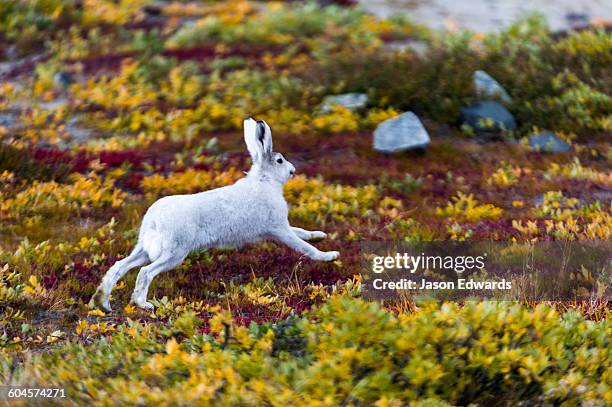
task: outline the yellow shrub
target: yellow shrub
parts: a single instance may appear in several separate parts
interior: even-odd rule
[[[586,180],[608,186],[612,186],[612,172],[600,172],[591,168],[583,166],[578,158],[574,158],[576,159],[570,164],[561,165],[556,163],[552,163],[546,173],[546,176],[551,177],[558,177],[570,179]]]
[[[357,114],[342,106],[333,106],[331,113],[315,117],[312,123],[314,128],[318,131],[324,133],[333,133],[348,132],[357,130],[359,127]]]
[[[183,172],[170,174],[167,176],[156,174],[146,177],[141,182],[141,186],[148,198],[153,198],[166,195],[179,194],[186,194],[200,192],[214,188],[231,184],[244,175],[233,167],[227,172],[220,173],[212,171],[201,170],[197,170],[190,168]]]
[[[368,111],[363,121],[365,127],[372,128],[376,127],[377,125],[386,120],[391,119],[399,115],[401,113],[393,108],[383,109],[379,109],[375,108]]]
[[[522,176],[530,174],[531,170],[527,168],[513,167],[507,163],[503,163],[503,165],[492,174],[488,180],[488,185],[495,185],[503,187],[511,186],[517,184]]]
[[[459,221],[476,222],[483,219],[490,219],[494,220],[499,218],[502,214],[503,210],[502,209],[490,204],[485,204],[479,205],[477,201],[474,199],[473,194],[466,195],[462,192],[458,192],[457,196],[452,198],[451,202],[447,203],[446,207],[442,208],[436,208],[436,214],[441,217],[444,217]]]
[[[104,180],[98,175],[92,173],[88,175],[76,174],[71,175],[71,184],[61,184],[54,181],[46,182],[35,181],[29,186],[14,196],[0,203],[0,211],[6,219],[19,219],[29,215],[57,216],[84,210],[98,209],[110,207],[118,207],[123,204],[127,194],[114,187],[114,181],[109,179]]]
[[[370,185],[359,187],[354,187],[341,185],[327,184],[320,178],[307,178],[303,176],[299,176],[290,180],[285,187],[285,197],[291,205],[289,216],[305,220],[323,220],[329,217],[339,220],[343,220],[349,217],[366,215],[368,211],[372,210],[379,198],[379,193],[375,185]]]

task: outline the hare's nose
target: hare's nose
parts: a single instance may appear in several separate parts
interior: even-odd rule
[[[291,169],[290,171],[290,175],[293,176],[295,175],[295,169]]]

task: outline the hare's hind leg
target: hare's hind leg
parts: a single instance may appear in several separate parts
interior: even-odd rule
[[[297,227],[290,226],[293,231],[300,239],[305,240],[320,240],[325,239],[327,235],[324,232],[320,231],[310,231]]]
[[[108,311],[111,311],[110,302],[110,294],[114,286],[128,271],[149,261],[148,255],[144,250],[141,245],[137,245],[131,253],[123,259],[116,262],[107,272],[88,305],[93,309],[97,304]]]
[[[161,273],[172,269],[180,264],[184,260],[188,253],[174,254],[168,254],[162,253],[162,255],[152,263],[144,267],[142,267],[137,277],[135,288],[132,297],[132,302],[138,306],[145,309],[152,309],[153,305],[146,301],[149,286],[154,277]]]

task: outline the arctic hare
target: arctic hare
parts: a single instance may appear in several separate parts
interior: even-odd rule
[[[271,131],[267,123],[249,118],[244,121],[244,138],[253,163],[247,175],[232,185],[196,194],[167,196],[156,201],[148,210],[143,219],[137,243],[130,255],[114,264],[108,271],[90,302],[91,307],[98,305],[110,311],[110,293],[114,286],[130,269],[149,263],[139,271],[131,301],[142,308],[150,309],[154,306],[147,301],[148,288],[154,277],[179,265],[189,253],[195,250],[226,246],[235,246],[268,238],[279,241],[315,260],[332,261],[338,258],[339,251],[322,252],[304,240],[326,238],[326,233],[319,231],[309,231],[291,226],[288,221],[288,207],[283,195],[283,186],[295,172],[295,167],[279,153],[273,152]]]

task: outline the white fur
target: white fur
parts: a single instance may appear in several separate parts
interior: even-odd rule
[[[265,122],[248,119],[244,121],[244,138],[253,161],[253,165],[246,177],[229,186],[195,194],[167,196],[156,201],[148,210],[143,219],[137,244],[130,255],[114,264],[107,272],[90,303],[92,308],[97,304],[110,311],[110,293],[115,284],[132,268],[151,262],[140,270],[131,301],[143,309],[153,307],[146,299],[149,285],[154,277],[179,265],[191,251],[217,247],[236,246],[269,238],[279,241],[315,260],[334,261],[339,255],[337,251],[322,252],[304,240],[323,239],[326,233],[318,231],[310,231],[290,226],[288,219],[288,207],[283,195],[283,186],[295,171],[294,166],[283,158],[282,154],[273,152],[271,130]]]

